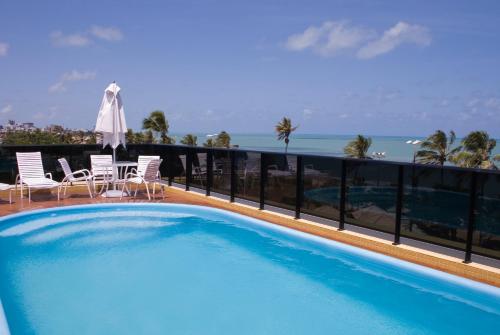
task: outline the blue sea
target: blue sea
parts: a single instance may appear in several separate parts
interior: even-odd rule
[[[289,152],[296,153],[319,154],[337,156],[343,156],[343,149],[349,141],[355,138],[355,135],[338,135],[316,134],[293,134],[290,139]],[[385,160],[407,162],[413,161],[414,150],[418,150],[420,147],[405,143],[409,140],[424,140],[426,137],[378,136],[368,136],[372,138],[372,145],[368,153],[379,152],[385,152]],[[231,134],[231,143],[243,149],[249,149],[265,151],[284,151],[285,146],[284,142],[276,140],[276,134]],[[207,134],[198,133],[198,145],[201,145],[207,139]],[[499,145],[494,149],[494,154],[500,154],[500,140],[498,140]],[[175,134],[174,136],[178,143],[184,134]],[[459,145],[461,139],[456,139],[456,145]]]

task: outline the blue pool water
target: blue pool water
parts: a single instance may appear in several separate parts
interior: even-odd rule
[[[500,326],[500,289],[484,285],[390,258],[219,210],[183,205],[120,204],[72,207],[24,214],[0,219],[0,297],[11,334],[345,334],[497,334]]]

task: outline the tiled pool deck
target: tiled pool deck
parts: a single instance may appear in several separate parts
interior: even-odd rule
[[[339,231],[334,227],[324,224],[303,219],[296,220],[291,216],[267,210],[259,210],[252,206],[240,203],[231,203],[226,200],[217,197],[207,196],[194,192],[188,192],[176,187],[167,187],[164,201],[159,194],[153,202],[193,204],[219,208],[239,213],[248,216],[341,242],[436,269],[500,287],[500,268],[474,263],[464,264],[460,258],[454,257],[431,251],[402,244],[394,245],[388,240],[347,230]],[[13,195],[14,204],[8,204],[8,194],[0,193],[0,216],[31,210],[61,206],[100,203],[125,202],[141,202],[148,201],[144,194],[138,195],[137,199],[130,198],[118,199],[109,199],[101,197],[90,199],[84,187],[73,187],[68,189],[68,195],[57,202],[57,196],[46,193],[33,193],[31,204],[27,198],[19,199],[19,195]]]

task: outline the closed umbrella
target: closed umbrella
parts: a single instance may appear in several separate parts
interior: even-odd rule
[[[103,147],[110,145],[113,150],[113,163],[116,163],[116,149],[121,143],[124,147],[126,145],[125,136],[127,129],[122,100],[120,93],[120,88],[114,81],[106,88],[99,111],[98,117],[96,123],[95,132],[99,132],[102,133],[103,141]]]

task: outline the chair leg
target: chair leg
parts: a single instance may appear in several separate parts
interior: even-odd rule
[[[124,191],[126,186],[126,182],[124,182],[122,187],[121,196],[120,194],[120,199],[121,201],[123,197],[123,193]]]
[[[148,197],[148,200],[151,200],[151,198],[149,190],[148,183],[145,183],[147,193]]]
[[[87,182],[87,186],[89,193],[90,198],[92,199],[93,197],[90,184],[88,180]]]
[[[60,201],[60,189],[58,186],[57,200]]]
[[[165,199],[164,192],[164,186],[161,184],[159,185],[162,197],[162,199]]]
[[[28,194],[29,204],[31,201],[31,190],[29,186],[28,187]]]

